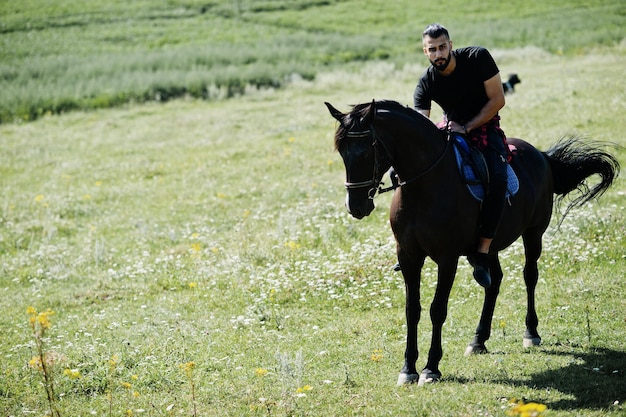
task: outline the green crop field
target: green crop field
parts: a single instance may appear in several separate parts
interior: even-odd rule
[[[626,411],[626,256],[623,173],[603,198],[569,214],[557,229],[558,214],[545,235],[537,303],[543,346],[529,350],[522,347],[525,307],[522,242],[500,253],[505,277],[495,314],[489,354],[463,357],[478,322],[483,295],[464,259],[460,262],[444,330],[443,378],[436,385],[395,387],[405,343],[404,288],[401,275],[393,271],[395,246],[388,224],[389,194],[377,196],[375,212],[359,222],[344,211],[344,168],[332,142],[336,125],[323,103],[327,100],[340,109],[376,98],[411,104],[414,84],[427,63],[418,46],[422,27],[435,20],[449,26],[455,45],[481,44],[490,48],[504,76],[516,72],[522,80],[501,113],[504,131],[544,149],[569,133],[618,145],[606,148],[625,166],[626,152],[622,129],[626,111],[624,5],[617,1],[498,2],[446,1],[425,5],[407,1],[159,1],[25,1],[0,3],[0,307],[0,414],[4,416],[508,416],[527,416],[513,403],[537,404],[535,416],[622,416]],[[419,327],[420,367],[425,364],[431,328],[427,312],[436,284],[436,265],[427,260],[422,279],[422,320]]]
[[[0,123],[34,119],[46,114],[57,114],[78,109],[105,108],[131,102],[164,101],[179,97],[192,97],[212,100],[244,94],[249,88],[273,88],[283,86],[295,78],[313,79],[318,72],[372,60],[382,60],[400,65],[414,62],[423,27],[434,20],[446,20],[458,40],[456,45],[477,44],[500,48],[535,46],[552,53],[576,55],[590,49],[620,45],[624,36],[625,7],[618,1],[546,1],[530,0],[522,2],[448,1],[423,5],[410,1],[246,0],[224,1],[190,0],[148,1],[65,1],[21,0],[0,3]]]

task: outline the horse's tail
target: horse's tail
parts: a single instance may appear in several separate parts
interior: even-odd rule
[[[578,190],[578,195],[572,198],[563,214],[564,218],[572,208],[578,207],[595,198],[599,198],[612,184],[619,174],[620,170],[620,165],[617,159],[609,153],[601,149],[607,143],[595,142],[585,142],[578,138],[572,136],[560,140],[544,153],[549,161],[554,181],[554,193],[558,195],[556,200],[557,206],[571,191]],[[584,180],[595,174],[599,175],[601,181],[590,189]]]

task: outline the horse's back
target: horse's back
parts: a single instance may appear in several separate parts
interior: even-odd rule
[[[520,181],[520,185],[525,182],[526,186],[531,185],[534,187],[538,187],[538,191],[552,193],[552,177],[549,162],[545,155],[531,144],[519,138],[508,138],[507,141],[512,149],[513,157],[511,164],[514,170],[518,176]],[[545,187],[551,188],[545,191]]]

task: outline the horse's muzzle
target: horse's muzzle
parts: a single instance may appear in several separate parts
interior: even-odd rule
[[[346,197],[345,206],[350,214],[357,219],[361,219],[369,215],[373,211],[375,207],[373,199],[366,194],[361,192],[362,195],[357,196],[355,195],[351,196],[352,192],[347,192]]]

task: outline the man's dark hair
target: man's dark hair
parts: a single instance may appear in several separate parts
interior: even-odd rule
[[[443,35],[445,35],[448,40],[450,39],[448,31],[445,27],[440,24],[437,23],[433,23],[426,27],[422,34],[422,38],[428,36],[434,39],[439,37]]]

